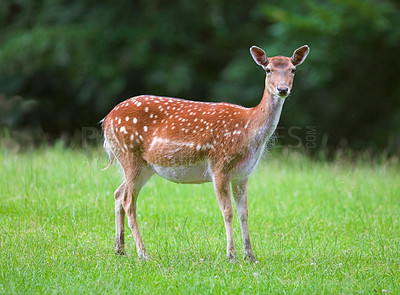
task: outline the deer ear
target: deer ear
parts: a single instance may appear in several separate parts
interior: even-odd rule
[[[307,56],[310,50],[310,48],[306,45],[303,46],[295,50],[291,58],[293,65],[297,66],[303,63]]]
[[[266,53],[260,48],[256,46],[253,46],[250,48],[250,52],[255,62],[260,66],[265,67],[268,63]]]

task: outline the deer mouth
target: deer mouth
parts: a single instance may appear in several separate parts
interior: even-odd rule
[[[282,98],[286,98],[289,94],[290,93],[290,89],[287,87],[277,87],[278,96]]]
[[[282,99],[284,99],[288,97],[289,95],[289,93],[284,94],[280,94],[279,92],[278,96]]]

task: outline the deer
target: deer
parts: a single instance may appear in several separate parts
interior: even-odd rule
[[[175,98],[149,95],[136,96],[117,104],[102,121],[104,136],[104,146],[109,158],[109,164],[103,169],[109,169],[115,158],[123,169],[124,180],[114,193],[115,209],[115,254],[125,255],[124,229],[125,214],[135,243],[138,256],[146,260],[150,259],[143,242],[137,222],[137,201],[140,190],[153,175],[157,174],[163,178],[176,183],[194,184],[212,182],[225,227],[227,243],[227,257],[229,261],[237,260],[233,237],[233,212],[231,196],[231,187],[240,225],[245,261],[256,262],[251,244],[248,226],[248,205],[247,198],[248,178],[257,167],[267,143],[277,126],[285,100],[291,92],[296,68],[304,62],[310,50],[306,44],[294,51],[291,57],[280,56],[268,57],[263,49],[256,46],[250,47],[250,53],[256,64],[266,72],[264,92],[261,101],[257,106],[249,108],[229,103],[200,102]]]

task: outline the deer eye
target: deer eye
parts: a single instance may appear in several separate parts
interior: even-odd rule
[[[292,72],[290,73],[295,74],[296,70],[295,68],[290,71]]]
[[[265,69],[267,70],[265,70],[267,74],[270,74],[271,72],[272,71],[268,68]]]

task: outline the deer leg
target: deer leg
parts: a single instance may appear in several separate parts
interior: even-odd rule
[[[123,209],[124,209],[128,219],[128,225],[132,232],[136,246],[136,249],[139,257],[148,260],[149,258],[144,246],[138,226],[137,219],[136,211],[137,207],[137,200],[139,193],[141,189],[148,180],[154,173],[150,168],[144,167],[140,167],[136,169],[130,169],[126,175],[126,183],[124,192]]]
[[[236,255],[235,250],[233,238],[233,231],[232,227],[233,211],[232,207],[230,191],[229,182],[229,177],[225,175],[214,174],[214,178],[213,180],[214,184],[214,188],[219,205],[221,211],[223,216],[226,231],[227,239],[227,257],[230,261],[234,260]]]
[[[244,179],[232,181],[232,187],[236,208],[240,223],[244,252],[244,259],[251,261],[257,261],[253,253],[250,240],[248,225],[248,217],[247,194],[247,190],[248,178],[244,178]]]
[[[121,255],[125,255],[124,242],[124,226],[125,212],[122,205],[123,203],[123,199],[125,188],[125,180],[117,189],[114,194],[115,202],[115,226],[116,230],[115,245],[115,253]]]

